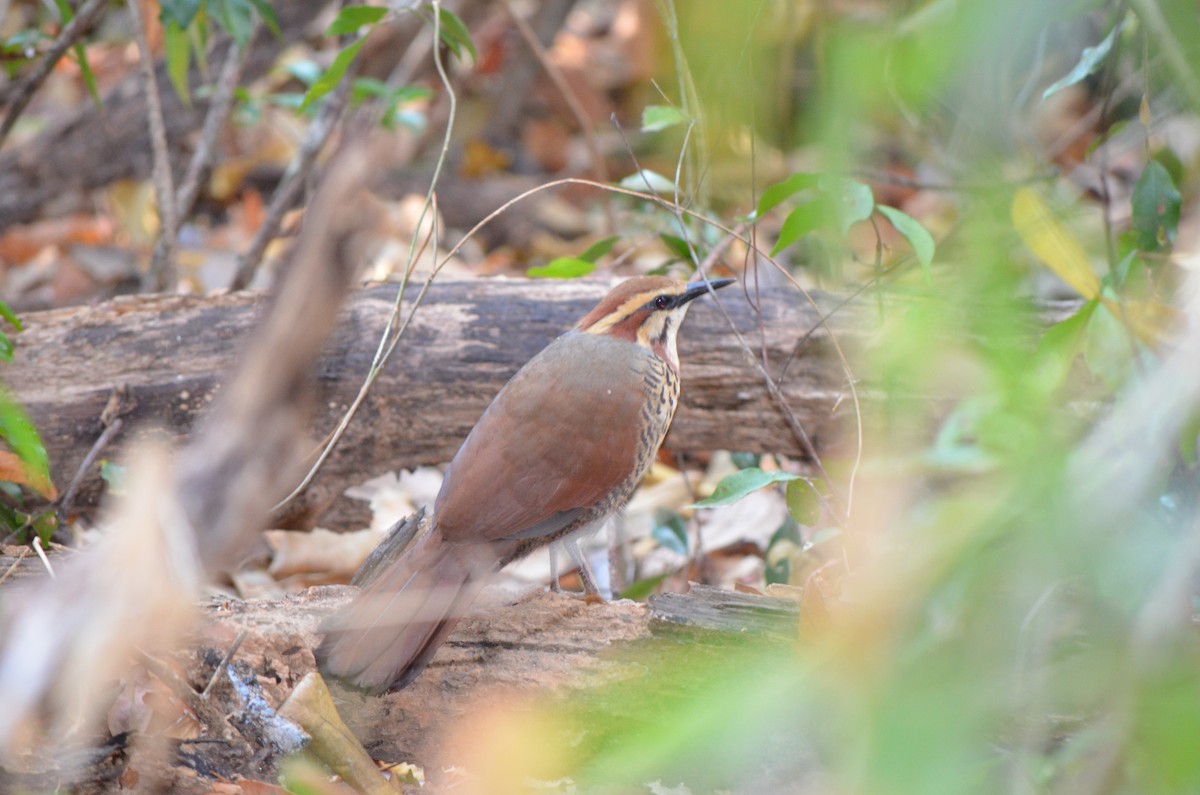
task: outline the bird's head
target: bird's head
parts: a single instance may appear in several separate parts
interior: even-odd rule
[[[657,276],[643,276],[629,279],[616,286],[603,300],[576,325],[576,330],[584,333],[605,335],[639,344],[655,352],[678,372],[676,334],[692,300],[708,293],[710,287],[715,290],[732,283],[734,279],[720,279],[703,282],[690,283]]]

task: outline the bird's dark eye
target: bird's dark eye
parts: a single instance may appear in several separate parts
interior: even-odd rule
[[[659,310],[666,310],[671,306],[672,300],[670,296],[666,295],[659,295],[654,300],[654,306]]]

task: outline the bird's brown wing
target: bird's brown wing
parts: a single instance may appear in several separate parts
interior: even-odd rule
[[[581,514],[625,481],[634,468],[643,425],[645,357],[653,355],[636,344],[601,336],[573,332],[553,342],[510,380],[481,418],[453,460],[434,509],[441,536],[453,543],[468,543],[549,535],[570,524]]]

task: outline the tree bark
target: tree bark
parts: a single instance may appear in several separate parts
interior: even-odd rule
[[[262,312],[264,296],[246,293],[211,297],[126,297],[98,306],[30,313],[5,377],[43,435],[56,484],[68,483],[102,429],[101,414],[114,389],[125,388],[134,407],[125,415],[125,427],[158,428],[177,438],[187,434],[241,354],[241,343]],[[500,387],[520,366],[585,313],[611,286],[603,281],[560,283],[493,280],[438,282],[431,288],[411,327],[315,483],[331,494],[385,471],[447,461]],[[710,299],[696,301],[680,335],[683,400],[665,447],[675,453],[724,449],[802,455],[802,451],[752,362]],[[734,324],[754,347],[764,342],[769,371],[777,378],[788,406],[820,450],[827,450],[841,421],[852,415],[843,372],[830,355],[829,333],[820,327],[804,342],[781,379],[781,367],[805,334],[817,324],[818,314],[793,292],[765,294],[760,335],[755,310],[734,288],[720,297]],[[312,423],[314,442],[332,429],[366,375],[397,290],[393,284],[363,289],[350,299],[324,352],[315,363],[320,407]],[[76,504],[93,507],[103,485],[95,471],[86,473]],[[862,335],[846,313],[839,316],[839,334],[845,343]],[[123,433],[103,456],[112,459],[129,433]],[[405,297],[405,311],[410,310],[415,288]]]

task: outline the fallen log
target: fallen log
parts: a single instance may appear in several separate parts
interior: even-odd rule
[[[102,305],[30,313],[5,377],[43,435],[56,484],[68,483],[102,430],[101,415],[115,390],[123,390],[124,427],[157,428],[179,439],[187,434],[241,354],[241,342],[263,312],[264,296],[243,293],[212,297],[123,297]],[[566,283],[496,280],[435,282],[394,355],[311,489],[318,506],[348,486],[385,471],[447,461],[493,396],[517,368],[584,314],[608,289],[610,282],[584,281]],[[796,293],[779,291],[762,296],[761,319],[745,297],[735,292],[721,301],[734,326],[755,349],[748,354],[711,301],[698,302],[689,315],[679,345],[684,386],[681,406],[665,447],[676,454],[721,449],[804,455],[777,402],[771,398],[751,357],[766,361],[786,404],[820,451],[827,451],[840,422],[852,415],[845,375],[831,354],[829,333],[818,325],[818,313]],[[333,428],[365,377],[398,289],[393,284],[359,290],[344,308],[329,344],[316,362],[318,407],[313,443]],[[90,510],[103,490],[97,465],[82,481],[76,505]],[[847,312],[836,316],[843,343],[861,339],[866,327]],[[131,434],[123,431],[103,457],[114,458]],[[417,294],[414,287],[405,297],[405,312]]]
[[[639,680],[656,660],[674,666],[681,650],[691,662],[722,658],[748,642],[756,655],[787,655],[796,634],[760,632],[767,624],[795,628],[797,612],[795,602],[695,586],[690,593],[671,595],[666,605],[619,602],[592,605],[577,597],[537,590],[519,594],[496,587],[487,589],[422,676],[403,691],[371,698],[329,681],[340,716],[376,760],[422,765],[430,782],[422,793],[457,792],[463,775],[474,775],[469,747],[462,746],[463,733],[495,711],[521,703],[527,710],[545,705],[548,697],[570,706],[574,698]],[[269,772],[283,760],[251,726],[250,710],[233,679],[262,697],[254,720],[271,719],[299,682],[316,668],[312,653],[320,621],[356,592],[348,586],[322,586],[279,599],[246,601],[217,597],[206,602],[203,623],[171,665],[147,660],[150,670],[187,705],[199,724],[192,737],[176,743],[172,762],[155,772],[168,791],[211,793],[214,779],[271,779]],[[146,776],[147,755],[123,754],[114,759],[102,754],[91,767],[73,771],[72,782],[86,791],[108,791],[102,780]],[[63,783],[51,760],[29,760],[24,774],[0,770],[0,784],[53,787]],[[619,694],[601,708],[620,721],[630,706]],[[689,673],[680,665],[673,683],[682,687]],[[680,614],[689,616],[687,629],[676,629]],[[731,621],[730,604],[747,619]]]

